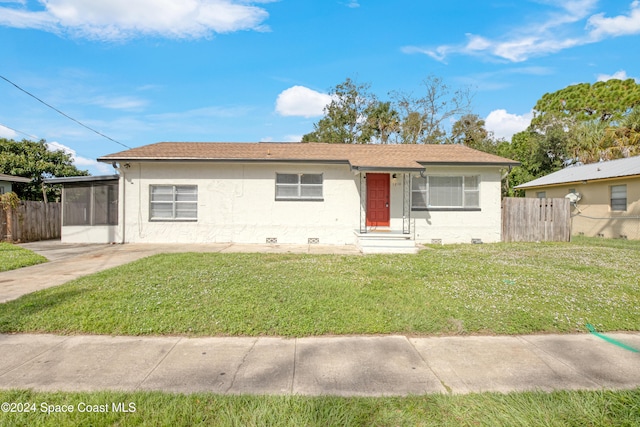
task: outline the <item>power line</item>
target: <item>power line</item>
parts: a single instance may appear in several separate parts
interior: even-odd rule
[[[39,138],[35,136],[19,130],[12,128],[1,123],[0,122],[0,126],[15,132],[18,133],[25,135],[35,140],[39,139]]]
[[[0,74],[0,78],[4,80],[26,94],[30,96],[46,106],[52,109],[60,114],[65,117],[80,125],[93,132],[109,140],[126,148],[130,149],[130,147],[90,127],[70,116],[39,98],[5,77]]]

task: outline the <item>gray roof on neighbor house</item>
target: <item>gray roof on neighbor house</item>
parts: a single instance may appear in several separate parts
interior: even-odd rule
[[[534,180],[527,183],[516,186],[519,189],[523,189],[541,187],[571,183],[625,177],[640,176],[640,156],[627,158],[569,167]]]
[[[27,183],[33,181],[29,178],[21,177],[5,174],[0,173],[0,181],[14,182]]]

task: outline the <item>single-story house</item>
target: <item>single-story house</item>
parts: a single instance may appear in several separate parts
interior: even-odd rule
[[[27,183],[31,182],[31,178],[27,178],[4,174],[0,173],[0,194],[4,194],[13,191],[12,183]]]
[[[93,193],[84,190],[84,204],[77,204],[78,188],[89,187],[89,182],[64,182],[63,201],[63,241],[186,243],[224,242],[274,244],[361,244],[378,239],[373,245],[391,246],[390,241],[404,242],[415,249],[415,242],[496,242],[501,240],[501,177],[505,170],[519,163],[460,145],[364,145],[309,143],[186,143],[164,142],[144,146],[100,157],[98,161],[112,164],[118,172],[117,177],[98,177],[90,183]],[[87,220],[106,206],[116,209],[118,213],[107,225]],[[101,206],[93,205],[93,214],[87,212],[88,197],[98,200],[97,190],[100,194]],[[117,196],[112,187],[118,183]]]
[[[640,156],[589,164],[572,166],[515,187],[525,190],[526,197],[551,198],[566,197],[572,202],[572,234],[596,237],[640,239]]]

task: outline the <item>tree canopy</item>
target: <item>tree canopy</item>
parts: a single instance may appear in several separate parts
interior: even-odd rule
[[[613,79],[605,81],[597,82],[593,84],[583,83],[569,86],[556,92],[544,94],[534,107],[535,116],[531,123],[535,129],[548,122],[550,116],[560,119],[573,119],[577,121],[584,121],[617,122],[625,116],[635,107],[640,105],[640,85],[633,79],[622,80]]]
[[[534,109],[535,116],[527,130],[514,135],[511,141],[495,141],[473,147],[519,161],[521,166],[513,169],[509,175],[510,188],[504,194],[513,194],[512,187],[577,163],[589,163],[631,156],[640,155],[640,85],[632,79],[624,80],[613,80],[593,84],[585,83],[570,86],[552,93],[544,94],[536,103]],[[464,127],[462,123],[454,125],[454,129]]]
[[[73,160],[71,155],[61,150],[52,151],[48,149],[45,141],[41,140],[37,142],[27,140],[17,141],[10,139],[0,138],[0,173],[33,179],[31,183],[15,183],[15,191],[21,199],[34,200],[44,200],[43,179],[54,177],[81,176],[90,175],[87,171],[77,169],[73,164]],[[47,199],[52,199],[57,196],[55,189],[46,188]]]
[[[411,144],[422,143],[450,143],[445,126],[453,118],[461,116],[469,112],[472,97],[468,88],[453,90],[440,77],[430,76],[421,83],[420,90],[416,93],[395,91],[391,93],[392,101],[382,101],[370,92],[370,84],[358,84],[350,78],[330,90],[332,101],[324,110],[324,115],[314,126],[314,131],[303,136],[302,142],[355,143],[407,143]]]
[[[469,88],[452,89],[441,77],[429,76],[422,81],[420,90],[417,94],[404,92],[393,92],[393,97],[402,117],[401,128],[401,138],[400,142],[412,144],[421,143],[447,143],[447,129],[443,126],[452,119],[466,114],[470,112],[472,97]]]
[[[302,142],[306,142],[347,143],[352,144],[369,142],[371,134],[367,119],[369,112],[375,102],[375,97],[369,92],[370,84],[359,84],[348,77],[344,82],[331,89],[332,102],[324,108],[324,116],[318,123],[314,124],[314,131],[303,136]]]

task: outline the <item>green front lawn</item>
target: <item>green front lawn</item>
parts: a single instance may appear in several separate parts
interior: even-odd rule
[[[0,272],[11,270],[41,263],[48,262],[46,258],[31,251],[9,243],[0,243]]]
[[[610,242],[594,239],[578,239],[572,243],[453,245],[431,247],[416,255],[384,255],[362,256],[289,254],[230,254],[194,253],[157,255],[20,298],[2,305],[0,312],[0,332],[47,332],[68,334],[85,333],[135,335],[272,335],[296,337],[329,334],[506,334],[587,331],[584,324],[591,323],[599,331],[640,330],[640,242]]]
[[[209,394],[175,395],[156,392],[37,393],[30,391],[0,391],[0,402],[35,404],[35,412],[21,413],[0,413],[0,426],[221,426],[444,426],[546,426],[640,426],[640,389],[624,391],[566,391],[550,393],[536,392],[502,394],[492,393],[461,395],[432,395],[408,397],[361,398],[285,396],[224,396]],[[75,410],[71,413],[46,413],[47,409],[61,410],[64,406]],[[136,412],[114,412],[114,408],[134,408]],[[86,412],[87,408],[99,410],[106,407],[109,411],[96,413]]]

